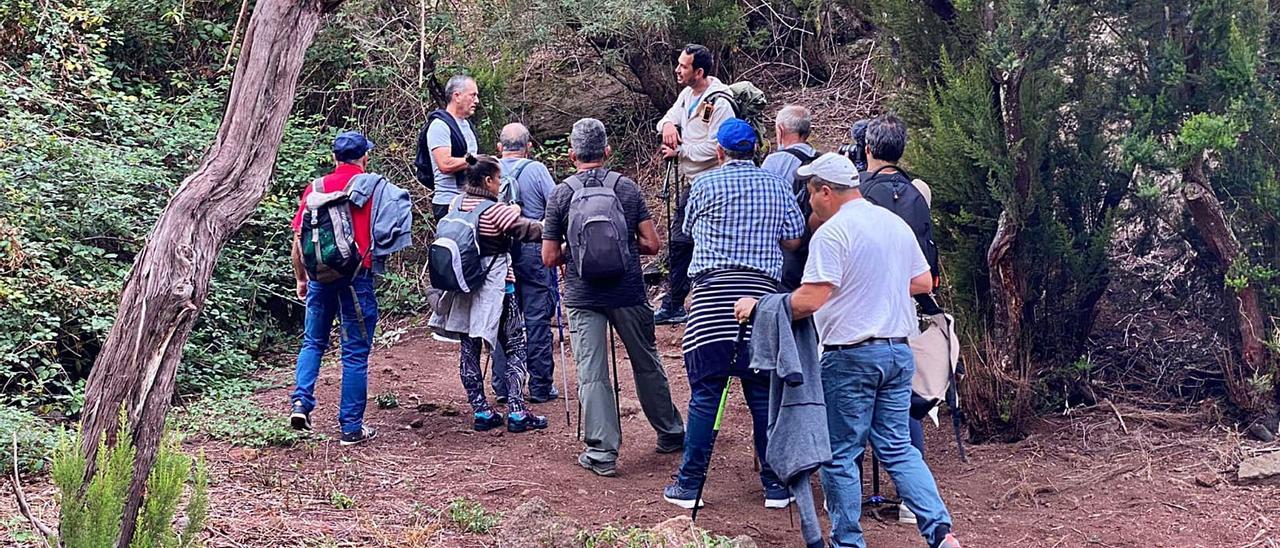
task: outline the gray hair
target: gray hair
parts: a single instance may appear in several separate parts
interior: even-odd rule
[[[451,77],[447,82],[444,88],[444,93],[447,104],[452,102],[455,94],[463,92],[467,83],[475,81],[472,77],[464,74],[460,74]]]
[[[900,160],[904,152],[907,141],[907,128],[905,122],[893,114],[885,114],[872,119],[868,124],[866,130],[866,143],[870,151],[871,156],[880,161],[895,163]]]
[[[721,147],[721,149],[726,157],[732,160],[753,160],[755,155],[755,150],[741,151],[737,151],[728,149]]]
[[[595,162],[603,160],[608,143],[605,126],[600,120],[592,118],[583,118],[574,123],[569,139],[570,146],[578,160],[582,162]]]
[[[811,115],[809,110],[803,106],[795,105],[787,105],[778,111],[775,123],[780,130],[785,133],[794,134],[807,139],[811,131]]]
[[[531,140],[531,135],[527,127],[519,123],[510,123],[503,127],[500,136],[500,143],[504,152],[524,151],[528,147]]]

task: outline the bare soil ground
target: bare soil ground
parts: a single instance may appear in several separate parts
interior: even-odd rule
[[[329,437],[290,448],[247,449],[207,440],[189,440],[188,450],[204,449],[211,464],[214,485],[208,539],[209,546],[497,546],[498,536],[467,534],[437,511],[459,496],[479,501],[491,511],[508,512],[533,496],[544,498],[554,511],[594,530],[609,525],[650,527],[684,512],[660,500],[660,492],[678,465],[679,456],[654,453],[655,435],[638,410],[622,350],[624,444],[617,478],[598,478],[575,464],[581,446],[559,400],[536,407],[553,422],[547,431],[519,434],[473,432],[457,372],[457,346],[434,341],[417,329],[393,348],[376,351],[372,360],[368,422],[379,429],[379,438],[363,447],[339,447],[334,415],[341,371],[327,363],[318,388],[317,428]],[[949,426],[928,429],[928,458],[966,547],[1071,547],[1079,546],[1280,547],[1280,487],[1234,485],[1232,481],[1243,443],[1235,432],[1212,426],[1211,411],[1190,416],[1103,405],[1041,420],[1030,437],[1017,444],[969,446],[969,463],[960,463]],[[799,527],[786,510],[764,510],[752,456],[749,417],[740,395],[735,395],[716,449],[699,525],[730,537],[747,533],[762,546],[800,546]],[[869,546],[923,546],[913,527],[896,523],[895,511],[887,509],[863,519]],[[679,328],[659,327],[659,341],[678,406],[683,408],[688,391],[678,354]],[[280,384],[255,396],[266,407],[278,409],[286,420],[288,372],[277,372]],[[53,518],[53,489],[44,478],[26,487],[40,515]],[[377,409],[371,397],[388,391],[399,395],[400,408]],[[0,501],[1,514],[16,516],[11,499]],[[344,510],[344,495],[355,504]],[[16,526],[10,518],[0,528]]]

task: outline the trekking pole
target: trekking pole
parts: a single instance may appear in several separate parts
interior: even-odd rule
[[[612,322],[608,322],[609,335],[610,341],[610,349],[613,372],[613,377],[615,392],[615,410],[617,419],[619,434],[619,447],[621,446],[622,440],[622,425],[620,409],[620,385],[618,373],[615,336],[615,332],[613,328]]]
[[[725,386],[721,396],[713,426],[711,437],[711,449],[714,450],[714,445],[720,429],[724,413],[726,408],[733,376],[726,378]],[[707,464],[693,506],[691,520],[695,522],[700,507],[702,503],[702,497],[709,473],[711,462],[709,450]],[[744,322],[739,324],[739,330],[734,345],[732,365],[738,363],[739,349],[745,337],[748,323]]]
[[[561,298],[559,290],[558,280],[554,285],[556,302],[555,300],[557,322],[559,333],[560,353],[561,359],[562,381],[564,392],[563,396],[565,408],[566,420],[566,424],[570,423],[570,411],[568,399],[569,395],[567,367],[568,366],[565,349],[564,317],[561,311]],[[554,280],[554,274],[552,276]]]

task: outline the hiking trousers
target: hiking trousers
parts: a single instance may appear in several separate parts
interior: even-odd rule
[[[506,365],[500,373],[495,366],[493,376],[503,376],[505,392],[495,392],[507,397],[507,412],[512,413],[524,412],[526,408],[522,390],[527,372],[525,366],[526,348],[523,321],[515,293],[506,293],[503,298],[498,334],[498,347],[490,350],[492,355],[503,354]],[[474,413],[493,411],[484,392],[484,374],[481,363],[484,344],[483,339],[469,336],[462,339],[459,363],[460,378]]]
[[[636,306],[599,310],[569,307],[567,312],[578,378],[580,404],[582,409],[582,425],[587,457],[598,463],[616,462],[621,442],[621,434],[612,379],[609,329],[611,323],[630,360],[638,398],[643,412],[658,436],[659,445],[679,442],[685,433],[682,419],[671,398],[669,383],[656,347],[655,327],[652,308],[646,304]]]
[[[523,317],[527,342],[528,393],[532,398],[547,399],[552,392],[554,381],[553,340],[550,320],[555,313],[556,303],[554,299],[554,270],[544,266],[541,259],[541,242],[516,242],[511,253],[516,282],[515,287]],[[496,394],[506,394],[506,358],[504,352],[495,352],[493,361],[494,373],[492,380],[492,388]]]
[[[891,343],[824,352],[821,358],[823,387],[827,406],[829,433],[833,456],[832,462],[821,469],[821,478],[832,525],[831,542],[834,547],[866,547],[860,523],[862,499],[861,473],[854,462],[860,458],[869,439],[875,453],[889,474],[903,503],[917,516],[919,531],[929,545],[935,545],[951,528],[951,518],[939,494],[935,480],[918,450],[911,445],[908,426],[911,384],[914,368],[914,360],[909,344]]]
[[[330,345],[330,332],[335,318],[341,316],[341,361],[342,367],[341,392],[338,418],[343,434],[361,431],[367,401],[368,361],[379,312],[374,290],[373,274],[366,272],[351,279],[343,279],[328,283],[309,281],[302,344],[298,355],[295,372],[295,388],[291,395],[291,401],[300,401],[305,412],[309,413],[316,407],[315,388],[322,358]]]

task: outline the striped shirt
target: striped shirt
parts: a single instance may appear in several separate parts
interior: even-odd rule
[[[508,253],[513,237],[522,241],[536,241],[541,239],[541,225],[535,221],[522,217],[519,208],[514,206],[499,203],[490,207],[481,214],[477,228],[477,238],[482,257],[490,257]],[[489,198],[466,194],[458,207],[462,212],[471,211]],[[507,282],[515,282],[513,269],[509,266],[507,276]]]
[[[745,297],[758,298],[777,291],[777,282],[763,274],[744,270],[725,270],[708,274],[694,284],[689,318],[682,342],[682,353],[688,354],[705,345],[716,342],[733,342],[738,334],[739,324],[734,315],[734,306],[738,299]],[[748,328],[745,340],[749,340],[750,328]]]

